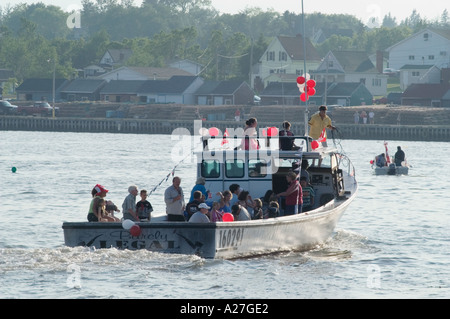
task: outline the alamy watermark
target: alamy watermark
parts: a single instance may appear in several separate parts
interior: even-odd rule
[[[81,288],[81,267],[78,265],[74,264],[70,264],[67,268],[66,270],[68,274],[66,282],[67,287],[70,288],[74,288],[78,289]]]
[[[81,12],[82,8],[78,5],[72,4],[67,9],[67,11],[71,13],[70,14],[66,20],[66,24],[69,29],[80,28],[81,28]]]
[[[377,265],[369,265],[366,270],[367,272],[367,287],[371,289],[376,289],[381,288],[381,270],[379,266]]]

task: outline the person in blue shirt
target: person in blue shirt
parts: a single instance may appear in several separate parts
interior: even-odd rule
[[[189,202],[192,202],[194,199],[194,192],[197,191],[201,191],[204,196],[206,201],[208,199],[209,193],[205,186],[206,181],[205,180],[203,177],[199,177],[196,182],[196,185],[192,188]]]

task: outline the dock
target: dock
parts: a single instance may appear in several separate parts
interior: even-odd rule
[[[26,116],[0,116],[0,131],[37,131],[60,132],[109,133],[144,134],[171,134],[175,129],[186,128],[192,135],[194,128],[194,120],[141,119],[131,118],[82,118],[60,117],[53,118]],[[433,141],[450,142],[450,125],[408,125],[386,124],[356,124],[332,123],[338,127],[342,139],[375,140]],[[217,127],[223,132],[228,128],[238,128],[243,127],[244,121],[225,120],[225,121],[205,120],[201,122],[203,127]],[[280,127],[281,121],[258,120],[258,127]],[[304,123],[291,121],[294,134],[303,136],[304,128]]]

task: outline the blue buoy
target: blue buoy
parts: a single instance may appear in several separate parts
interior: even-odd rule
[[[12,173],[14,173],[18,170],[17,169],[16,167],[12,167],[11,169]]]

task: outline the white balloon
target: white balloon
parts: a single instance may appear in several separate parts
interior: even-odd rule
[[[127,230],[132,229],[130,228],[136,224],[131,220],[127,219],[125,220],[123,220],[122,225],[123,228]]]

